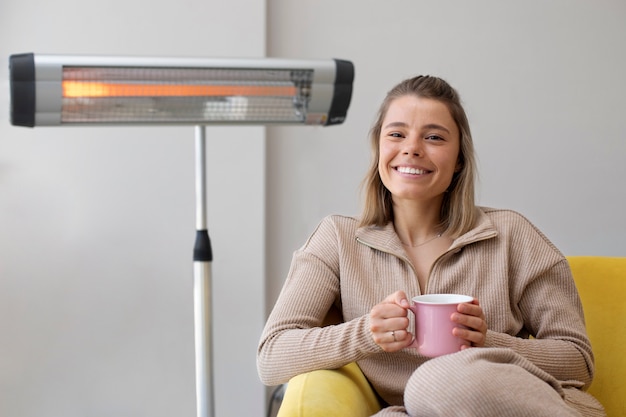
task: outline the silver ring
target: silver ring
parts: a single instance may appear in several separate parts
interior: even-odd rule
[[[392,337],[393,337],[393,341],[396,342],[395,331],[391,331]]]

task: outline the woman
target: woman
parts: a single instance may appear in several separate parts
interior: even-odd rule
[[[355,360],[385,404],[378,416],[604,416],[602,405],[582,390],[592,382],[593,356],[584,323],[583,312],[567,260],[539,230],[517,212],[474,206],[475,159],[469,125],[456,90],[437,77],[420,76],[403,81],[391,90],[383,102],[371,132],[373,160],[365,182],[365,207],[360,219],[332,215],[323,220],[301,249],[296,251],[287,280],[263,332],[258,353],[258,370],[264,384],[281,384],[298,374],[318,369],[335,369]],[[410,297],[426,293],[470,294],[475,300],[462,304],[451,318],[458,326],[453,333],[465,342],[462,351],[430,360],[408,347],[412,342],[407,311]],[[341,313],[341,320],[335,325],[323,326],[326,315],[335,309]]]

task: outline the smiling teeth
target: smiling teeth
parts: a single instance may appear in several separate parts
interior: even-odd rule
[[[397,170],[402,173],[406,173],[416,175],[421,174],[425,174],[428,172],[423,170],[407,167],[398,167]]]

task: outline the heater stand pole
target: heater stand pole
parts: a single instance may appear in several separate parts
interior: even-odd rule
[[[196,239],[194,247],[194,324],[195,346],[196,394],[197,417],[214,417],[213,367],[212,344],[212,306],[211,273],[212,251],[207,228],[206,191],[206,126],[195,126],[195,144],[196,162],[195,166],[196,182]]]

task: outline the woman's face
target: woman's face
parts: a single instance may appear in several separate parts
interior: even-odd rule
[[[460,133],[446,105],[436,100],[407,95],[398,98],[391,102],[382,124],[379,146],[380,151],[378,168],[383,184],[391,193],[396,203],[402,200],[440,201],[443,194],[448,188],[457,169],[460,145]]]

